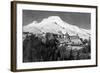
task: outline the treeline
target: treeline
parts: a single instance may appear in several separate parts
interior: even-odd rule
[[[46,33],[46,35],[44,36],[40,36],[42,37],[37,36],[34,34],[29,35],[28,37],[28,34],[23,42],[23,62],[32,62],[47,61],[52,61],[67,60],[75,60],[86,59],[90,59],[90,43],[89,45],[90,41],[89,43],[88,41],[85,43],[83,44],[83,48],[79,50],[76,48],[77,49],[72,49],[71,45],[69,48],[68,45],[66,43],[63,45],[61,45],[59,40],[57,39],[57,35],[55,34],[50,33]],[[87,42],[88,42],[88,44],[86,44]]]

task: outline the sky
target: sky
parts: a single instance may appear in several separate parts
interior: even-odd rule
[[[23,26],[28,25],[28,24],[33,22],[34,21],[41,22],[44,18],[48,18],[50,16],[58,16],[64,21],[70,24],[75,25],[81,28],[87,29],[91,29],[91,14],[90,13],[86,13],[72,12],[63,12],[49,11],[43,11],[29,10],[23,10]]]

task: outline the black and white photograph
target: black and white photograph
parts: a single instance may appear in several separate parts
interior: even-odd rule
[[[89,13],[70,12],[63,12],[45,11],[41,11],[27,10],[23,10],[23,62],[32,62],[53,61],[74,60],[78,60],[91,59],[91,18],[91,14]]]
[[[41,70],[60,69],[73,68],[92,67],[96,67],[97,65],[97,6],[79,5],[62,4],[52,3],[48,3],[28,2],[21,2],[16,1],[12,2],[11,29],[12,30],[11,39],[11,70],[16,72],[17,71],[28,71]]]

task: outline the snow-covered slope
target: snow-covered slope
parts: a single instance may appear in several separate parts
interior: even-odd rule
[[[91,33],[90,34],[90,30],[85,30],[87,29],[80,28],[74,25],[68,24],[68,23],[63,21],[59,16],[51,16],[47,18],[44,18],[39,24],[37,21],[33,21],[33,22],[23,27],[23,31],[25,32],[29,32],[37,34],[36,33],[50,32],[54,33],[59,34],[59,31],[61,31],[64,35],[66,32],[70,35],[74,35],[78,34],[81,38],[86,39],[88,39],[89,38]]]

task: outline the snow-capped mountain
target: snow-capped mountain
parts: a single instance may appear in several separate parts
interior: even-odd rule
[[[64,35],[66,32],[70,35],[74,35],[78,34],[81,38],[86,39],[88,39],[90,36],[91,35],[90,30],[85,30],[87,29],[80,28],[77,26],[69,24],[68,23],[63,21],[59,16],[51,16],[47,18],[44,18],[39,24],[37,21],[33,21],[33,22],[23,27],[23,31],[26,32],[30,32],[35,34],[40,33],[41,33],[45,32],[43,33],[48,32],[59,34],[59,31],[61,31]]]

